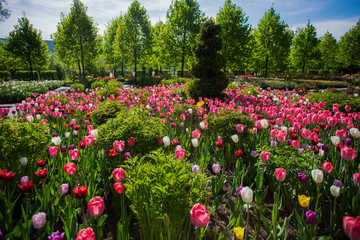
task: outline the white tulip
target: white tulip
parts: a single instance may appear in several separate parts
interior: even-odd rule
[[[192,114],[193,113],[193,109],[191,108],[189,108],[188,111],[189,114]]]
[[[337,136],[331,136],[330,138],[332,142],[334,145],[338,145],[340,142],[340,138]]]
[[[319,184],[323,182],[323,179],[324,175],[322,170],[319,169],[315,169],[311,171],[311,174],[313,179],[315,183]]]
[[[360,131],[356,128],[351,128],[350,131],[351,136],[355,138],[360,138]]]
[[[39,121],[41,119],[41,115],[39,114],[37,114],[36,117]]]
[[[199,144],[198,139],[195,138],[191,140],[192,144],[194,147],[198,147]]]
[[[330,191],[332,195],[332,196],[337,197],[341,194],[340,193],[341,188],[337,186],[333,185],[330,187]]]
[[[201,129],[205,129],[205,123],[204,122],[200,122],[200,127]]]
[[[260,120],[260,121],[262,128],[266,129],[267,127],[268,129],[269,124],[267,120],[268,119],[264,119]]]
[[[251,188],[247,187],[243,187],[240,192],[241,192],[241,196],[243,201],[244,201],[244,203],[250,204],[253,200],[253,190]]]
[[[55,146],[59,146],[61,142],[61,141],[60,137],[53,137],[51,141]]]
[[[169,146],[170,144],[170,138],[168,136],[164,136],[166,137],[163,137],[163,142],[165,146]]]
[[[234,143],[238,143],[239,139],[238,135],[236,134],[234,135],[232,135],[231,138],[234,142]]]
[[[320,149],[319,150],[318,156],[321,157],[325,156],[324,155],[324,150]]]
[[[94,138],[98,138],[98,132],[95,128],[94,130],[91,130],[90,133]]]
[[[20,164],[23,166],[26,166],[28,161],[27,162],[27,158],[26,157],[22,157],[20,160]]]

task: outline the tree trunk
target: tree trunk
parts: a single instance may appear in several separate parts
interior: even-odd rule
[[[82,70],[83,78],[85,78],[85,64],[84,62],[85,60],[83,46],[82,39],[81,41],[81,45],[80,43],[81,49],[81,56]]]
[[[305,59],[303,59],[302,69],[302,73],[304,73],[305,67]]]
[[[114,66],[113,74],[115,74],[112,76],[116,78],[116,70],[117,66]]]
[[[135,64],[134,68],[135,76],[135,81],[137,81],[137,56],[136,49],[134,49],[134,60]]]
[[[266,57],[265,66],[265,79],[267,77],[268,67],[268,57]]]
[[[33,73],[33,69],[31,59],[29,62],[31,74],[31,80],[34,80]]]
[[[79,76],[83,75],[81,73],[81,69],[80,60],[78,58],[78,62]]]
[[[181,77],[183,77],[184,69],[185,58],[186,50],[186,45],[185,47],[186,39],[186,31],[184,31],[183,35],[183,39],[182,54],[182,58],[181,73]]]
[[[121,65],[121,69],[123,79],[124,77],[124,63],[122,62]]]

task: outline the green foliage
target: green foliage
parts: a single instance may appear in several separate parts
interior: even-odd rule
[[[250,95],[257,96],[259,92],[257,88],[257,87],[250,85],[248,86],[242,87],[242,88],[239,92],[239,94],[247,95],[250,96]]]
[[[115,79],[113,79],[109,81],[103,89],[99,90],[99,95],[106,97],[110,97],[110,95],[114,95],[116,97],[120,95],[119,89],[123,88],[123,83],[120,82]]]
[[[175,78],[173,79],[162,79],[161,82],[162,85],[173,85],[177,83],[180,84],[182,83],[185,84],[190,81],[189,78]]]
[[[143,116],[139,111],[139,109],[133,109],[125,110],[124,108],[118,114],[116,118],[112,118],[107,121],[104,125],[100,126],[99,131],[99,137],[97,141],[101,148],[106,149],[111,149],[115,140],[121,140],[125,141],[132,136],[136,142],[133,147],[125,146],[124,152],[130,152],[134,156],[139,154],[143,155],[148,153],[153,150],[159,147],[157,140],[160,138],[164,137],[164,126],[159,119],[147,116]],[[116,109],[116,105],[115,107],[112,109]]]
[[[77,92],[78,93],[85,92],[86,87],[82,84],[80,83],[73,83],[75,84],[70,85],[70,89],[74,89],[76,93]]]
[[[119,101],[104,101],[99,104],[99,108],[91,112],[91,114],[92,122],[97,125],[101,125],[105,123],[110,119],[115,118],[118,113],[122,110],[123,106]]]
[[[249,116],[240,114],[237,110],[233,112],[226,112],[228,113],[222,112],[218,115],[220,116],[211,115],[209,116],[208,121],[208,126],[209,130],[215,131],[215,135],[220,135],[224,141],[225,142],[232,142],[231,137],[231,136],[235,134],[239,134],[236,129],[237,124],[243,124],[245,128],[245,129],[249,129],[253,127],[254,125],[252,118]],[[244,131],[239,138],[240,142],[245,142],[249,135],[248,131]]]
[[[343,93],[336,93],[328,91],[324,91],[324,92],[315,93],[310,96],[310,101],[313,102],[325,102],[326,104],[325,110],[326,109],[332,111],[333,104],[339,104],[339,111],[345,112],[345,107],[346,105],[350,105],[352,109],[351,108],[351,112],[359,112],[360,110],[360,97],[355,97],[352,95],[347,95]]]
[[[247,59],[250,54],[249,42],[251,37],[251,26],[247,23],[248,19],[244,13],[242,8],[231,2],[231,0],[226,0],[223,6],[218,13],[216,18],[216,22],[221,25],[222,31],[220,34],[224,42],[224,46],[222,50],[223,55],[227,57],[227,69],[231,72],[244,72],[246,65]]]
[[[25,123],[21,122],[14,122],[13,120],[9,119],[6,120],[2,118],[0,121],[0,169],[6,168],[14,170],[18,168],[19,162],[20,157],[27,157],[29,161],[38,157],[40,153],[44,153],[44,150],[49,142],[51,135],[47,134],[47,126],[40,123],[29,122]]]
[[[85,88],[91,88],[91,83],[92,85],[93,80],[89,78],[80,78],[76,80],[75,79],[75,83],[77,83],[81,84],[85,86]]]
[[[200,40],[194,50],[194,53],[196,60],[193,66],[193,75],[200,80],[194,80],[190,86],[189,91],[191,97],[195,99],[202,97],[214,98],[222,96],[222,91],[227,87],[229,80],[223,71],[226,63],[224,56],[220,52],[222,49],[223,44],[222,39],[218,36],[221,32],[221,26],[216,24],[211,19],[202,25],[200,33]]]
[[[10,79],[11,73],[8,71],[0,71],[0,78],[6,81],[9,81]]]
[[[41,71],[40,74],[42,78],[42,79],[47,80],[56,80],[60,79],[58,77],[58,72],[55,70],[49,70],[47,71]]]
[[[90,63],[96,59],[99,53],[101,40],[97,34],[98,29],[94,23],[92,18],[87,15],[87,8],[80,0],[75,0],[68,15],[61,14],[61,18],[59,23],[57,26],[57,31],[52,35],[55,46],[55,50],[57,51],[57,55],[61,60],[64,63],[69,67],[73,66],[79,69],[79,75],[82,75],[85,79],[85,64]]]
[[[10,17],[11,13],[11,11],[7,8],[4,6],[7,4],[6,0],[1,0],[0,3],[0,22],[4,22],[6,19]]]
[[[171,4],[167,12],[167,27],[164,32],[167,37],[165,43],[167,51],[170,51],[170,58],[176,59],[176,65],[181,62],[181,77],[185,76],[184,75],[184,71],[185,63],[189,61],[192,56],[192,49],[195,45],[197,36],[200,30],[201,26],[205,19],[205,15],[200,9],[199,3],[195,0],[174,0]]]
[[[141,158],[133,158],[127,161],[126,172],[127,176],[125,185],[126,189],[126,195],[130,199],[131,203],[130,207],[133,211],[141,229],[143,239],[185,239],[188,235],[191,228],[189,228],[190,221],[189,212],[194,204],[200,202],[202,196],[206,194],[206,185],[208,181],[204,173],[200,173],[195,174],[191,172],[192,164],[179,159],[175,159],[173,154],[166,153],[159,151],[155,151]]]
[[[321,58],[323,69],[326,69],[335,68],[337,64],[336,63],[336,57],[338,49],[337,42],[333,35],[327,31],[320,39],[319,47],[321,52]]]
[[[18,23],[13,31],[9,33],[8,42],[5,46],[5,49],[15,57],[22,59],[22,61],[27,63],[30,69],[31,74],[33,74],[34,69],[39,69],[48,67],[50,63],[50,59],[49,50],[46,42],[42,40],[41,32],[34,28],[32,24],[31,25],[29,21],[25,16],[18,19]],[[29,80],[35,80],[34,77]]]
[[[17,71],[16,74],[17,79],[20,80],[30,81],[33,80],[38,80],[40,79],[39,74],[40,73],[36,72],[31,73],[31,71]]]
[[[305,67],[307,67],[311,60],[315,60],[319,59],[321,53],[318,47],[319,41],[316,35],[317,35],[315,27],[311,24],[309,19],[306,28],[300,28],[297,30],[297,34],[293,41],[293,47],[291,51],[291,55],[294,66],[301,68],[304,74]]]
[[[98,80],[92,83],[91,85],[91,89],[95,89],[99,87],[100,88],[104,88],[106,84],[104,80],[102,79],[100,80]]]
[[[271,7],[260,20],[256,29],[254,29],[254,45],[255,49],[253,59],[257,64],[255,65],[261,66],[265,66],[265,72],[264,74],[267,78],[268,68],[272,69],[276,71],[280,70],[282,71],[286,70],[288,57],[290,53],[290,49],[292,37],[293,34],[284,21],[280,21],[280,14],[276,14],[274,9],[275,8]]]

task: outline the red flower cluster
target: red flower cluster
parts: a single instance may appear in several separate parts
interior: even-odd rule
[[[241,158],[243,154],[243,151],[242,150],[239,150],[235,151],[235,156],[239,158]]]
[[[215,141],[215,145],[220,148],[222,148],[223,140],[218,140],[220,141]]]
[[[21,189],[24,194],[28,194],[32,192],[33,188],[33,182],[31,181],[26,181],[28,182],[24,182],[20,185],[18,185],[20,189]]]
[[[38,166],[41,167],[43,167],[46,161],[45,159],[40,159],[36,161]]]
[[[12,180],[16,173],[10,172],[12,171],[8,172],[7,169],[3,169],[5,170],[0,170],[0,180],[2,180],[2,178],[5,182],[9,182],[12,181]]]
[[[75,197],[75,198],[79,199],[83,199],[86,195],[87,194],[88,186],[80,186],[78,187],[73,189],[72,191]]]

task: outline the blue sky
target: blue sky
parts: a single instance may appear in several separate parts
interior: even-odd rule
[[[249,19],[248,23],[254,28],[256,28],[259,20],[270,7],[274,4],[275,11],[280,14],[282,20],[295,30],[299,27],[304,27],[309,19],[316,28],[319,38],[328,30],[331,33],[339,40],[341,36],[357,23],[360,17],[360,0],[253,0],[232,0],[236,5],[242,7]],[[25,11],[26,15],[35,28],[42,30],[43,39],[50,40],[50,35],[56,31],[56,26],[60,20],[60,13],[68,14],[73,0],[7,0],[7,6],[11,11],[11,17],[4,22],[0,24],[0,38],[7,37],[9,33],[17,23],[18,18],[22,16],[22,12]],[[112,19],[120,15],[125,13],[132,0],[81,0],[88,8],[88,15],[94,18],[94,22],[98,24],[99,33],[101,36],[106,28],[106,24]],[[152,24],[160,20],[166,21],[166,13],[171,3],[171,0],[137,0],[146,8]],[[220,7],[224,5],[224,0],[219,1],[215,0],[198,0],[201,9],[208,17],[215,17]]]

